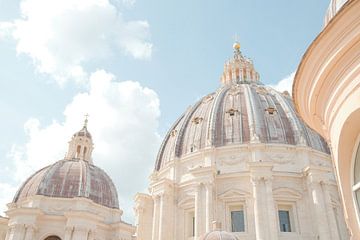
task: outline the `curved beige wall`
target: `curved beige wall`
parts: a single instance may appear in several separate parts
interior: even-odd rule
[[[329,23],[309,47],[303,58],[296,74],[293,89],[293,97],[297,110],[306,122],[323,136],[330,143],[340,188],[346,212],[347,222],[354,239],[360,239],[360,227],[356,213],[351,190],[352,163],[353,153],[360,131],[360,1],[351,0],[347,2]]]

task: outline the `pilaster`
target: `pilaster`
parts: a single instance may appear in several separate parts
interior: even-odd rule
[[[160,204],[160,196],[158,195],[154,195],[156,196],[153,196],[154,205],[153,218],[152,238],[152,240],[158,240],[159,236],[159,222]]]
[[[328,217],[326,213],[325,200],[324,192],[322,190],[321,182],[324,181],[324,170],[314,167],[307,167],[304,171],[307,177],[307,182],[309,189],[311,193],[311,199],[314,206],[315,219],[314,226],[317,226],[317,235],[319,239],[327,239],[331,240],[332,239],[331,235],[331,231],[329,227],[329,222]]]

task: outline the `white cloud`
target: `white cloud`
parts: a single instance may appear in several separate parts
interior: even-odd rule
[[[148,177],[153,167],[157,150],[160,142],[160,138],[157,132],[158,126],[158,120],[160,113],[158,96],[153,90],[142,87],[138,82],[130,81],[116,82],[114,76],[100,69],[90,76],[90,91],[77,94],[64,110],[64,122],[55,121],[47,126],[42,126],[39,120],[35,118],[29,119],[24,126],[28,141],[25,146],[14,146],[11,155],[16,166],[14,177],[20,183],[33,172],[64,157],[67,147],[67,143],[74,132],[81,129],[85,112],[90,114],[88,129],[92,134],[95,146],[93,154],[94,164],[102,168],[110,175],[117,187],[120,199],[120,206],[124,211],[125,219],[132,219],[133,196],[136,192],[145,190],[148,183]]]
[[[8,204],[10,200],[11,201],[13,196],[15,195],[17,188],[12,185],[5,183],[0,183],[0,193],[3,193],[1,194],[0,195],[0,216],[2,216],[3,211],[7,210],[6,204]]]
[[[293,72],[281,80],[276,84],[274,85],[269,85],[278,91],[281,92],[288,91],[291,95],[292,93],[292,89],[293,81],[295,76],[295,72]]]
[[[133,7],[135,5],[136,1],[137,0],[122,0],[123,4],[127,7]]]
[[[149,24],[145,21],[125,21],[120,13],[115,6],[111,4],[109,0],[56,0],[52,1],[44,0],[22,0],[20,4],[21,14],[21,18],[17,19],[11,22],[0,22],[0,36],[10,35],[17,41],[17,54],[27,54],[33,61],[38,71],[44,73],[51,74],[61,85],[69,79],[81,82],[87,79],[87,72],[84,66],[89,61],[102,59],[110,56],[118,51],[138,59],[148,59],[151,55],[152,49],[152,45],[149,41]]]

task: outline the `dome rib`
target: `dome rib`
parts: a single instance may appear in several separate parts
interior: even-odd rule
[[[185,117],[184,121],[179,131],[179,135],[176,141],[175,146],[175,155],[176,157],[180,157],[182,155],[183,151],[183,147],[185,139],[185,134],[190,121],[196,111],[201,104],[201,101],[199,101],[192,107],[190,109],[188,113]]]
[[[224,87],[216,97],[215,103],[213,109],[213,115],[214,117],[212,118],[214,122],[211,123],[212,127],[213,135],[214,137],[211,138],[212,142],[211,145],[216,147],[222,144],[222,138],[218,136],[221,136],[224,130],[223,128],[219,128],[219,126],[218,122],[222,120],[223,105],[225,98],[226,94],[229,90],[229,87]]]

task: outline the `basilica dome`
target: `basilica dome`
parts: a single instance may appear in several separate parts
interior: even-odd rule
[[[57,198],[69,198],[80,197],[89,199],[98,204],[111,208],[119,208],[118,198],[116,188],[108,175],[100,168],[92,164],[91,154],[93,147],[91,135],[87,129],[86,122],[84,126],[81,130],[74,134],[69,144],[69,149],[65,159],[56,162],[38,171],[27,179],[17,192],[13,200],[15,203],[32,196],[39,195]]]
[[[214,92],[203,97],[186,111],[175,123],[167,134],[161,146],[154,169],[159,170],[169,161],[202,150],[214,147],[221,147],[239,144],[253,144],[257,143],[306,146],[321,152],[329,154],[328,146],[322,137],[306,125],[300,118],[295,111],[291,97],[287,92],[281,93],[268,86],[264,86],[259,80],[259,75],[254,68],[252,61],[242,55],[239,49],[234,47],[234,57],[225,63],[224,72],[221,78],[222,86]]]

